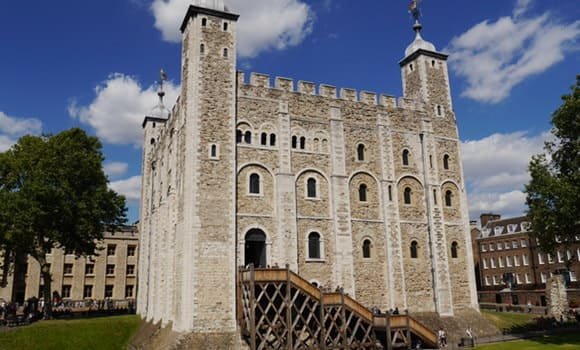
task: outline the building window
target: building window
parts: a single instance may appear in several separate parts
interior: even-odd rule
[[[204,28],[207,24],[207,18],[202,18],[201,24]]]
[[[554,262],[552,255],[548,253],[547,255],[547,259],[549,264],[553,264]]]
[[[270,134],[270,146],[275,146],[276,144],[276,135],[274,134]]]
[[[514,266],[518,267],[520,266],[520,262],[519,255],[518,257],[517,255],[513,257],[514,262]]]
[[[445,170],[448,170],[449,168],[449,155],[445,154],[443,158],[443,166]]]
[[[238,144],[242,142],[243,135],[241,130],[238,129],[236,132],[236,143],[238,143]]]
[[[495,260],[496,259],[492,257],[491,259],[490,257],[490,267],[493,269],[497,268],[496,267]]]
[[[246,131],[244,134],[244,142],[247,144],[251,144],[251,142],[252,136],[250,131]]]
[[[570,282],[576,282],[577,280],[576,272],[574,271],[569,271]]]
[[[560,251],[558,251],[557,254],[558,263],[562,263],[564,262],[563,253]]]
[[[522,261],[524,266],[528,266],[529,264],[528,256],[526,255],[522,255]]]
[[[63,271],[64,275],[72,275],[73,273],[73,264],[67,263],[68,264],[64,264]]]
[[[546,283],[547,279],[547,274],[545,272],[541,272],[541,283]]]
[[[308,237],[308,255],[309,259],[320,259],[321,256],[320,251],[320,235],[316,232],[311,232]]]
[[[307,181],[307,198],[317,198],[317,184],[316,179],[313,178],[309,178]]]
[[[363,144],[359,144],[357,147],[357,157],[358,161],[364,161],[365,159],[365,147]]]
[[[268,135],[266,133],[262,133],[261,136],[261,145],[267,145],[267,141]]]
[[[371,241],[368,239],[367,239],[363,241],[363,258],[371,258]]]
[[[105,288],[105,298],[111,298],[113,297],[113,293],[114,287],[113,285],[106,285]]]
[[[519,247],[518,243],[519,242],[515,240],[513,241],[512,242],[512,248],[517,249]]]
[[[204,44],[200,44],[200,54],[202,54],[202,56],[205,52],[205,46]]]
[[[108,245],[107,248],[107,256],[114,256],[116,251],[116,245]]]
[[[359,201],[362,202],[366,202],[367,200],[367,185],[365,184],[361,184],[359,187]]]
[[[306,139],[305,137],[301,137],[300,140],[300,149],[304,150],[306,145]]]
[[[497,244],[497,250],[502,250],[503,248],[503,246],[501,242],[500,242],[498,243]]]
[[[538,260],[539,264],[544,265],[542,264],[546,264],[545,263],[544,257],[542,253],[538,253]]]
[[[409,164],[409,151],[405,149],[402,154],[402,161],[404,166],[408,166]]]
[[[115,265],[113,264],[107,264],[106,267],[106,274],[109,275],[114,275],[115,273]]]
[[[483,267],[484,269],[488,269],[488,263],[486,258],[484,258],[483,261]]]
[[[454,258],[458,258],[458,243],[456,242],[452,242],[451,249],[451,257]]]
[[[260,194],[260,177],[258,174],[254,173],[250,175],[249,182],[249,193],[252,194]]]
[[[228,22],[224,22],[223,25],[223,29],[224,31],[228,31]]]
[[[418,258],[418,245],[417,241],[412,241],[411,244],[410,248],[410,252],[411,258],[415,258],[414,259]]]
[[[436,110],[437,108],[437,114],[438,116],[442,116],[442,109],[440,105],[437,105]]]
[[[445,204],[447,207],[451,207],[452,205],[452,193],[449,189],[445,194]]]
[[[225,48],[223,50],[223,56],[224,58],[228,58],[229,54],[228,50],[229,49]]]
[[[531,284],[530,274],[529,273],[525,273],[525,283],[527,284]]]
[[[487,250],[487,245],[485,244],[481,244],[481,250],[482,252],[486,252]]]
[[[407,187],[404,190],[404,204],[411,204],[411,188]]]
[[[511,256],[507,256],[506,259],[506,266],[508,267],[512,267],[512,258]]]
[[[126,274],[131,276],[134,275],[135,275],[135,265],[131,264],[132,265],[127,265]]]
[[[504,259],[501,255],[499,258],[498,256],[498,262],[499,268],[503,268],[504,266]]]
[[[133,296],[134,286],[132,285],[127,285],[125,288],[125,297],[128,298],[132,298],[134,295]]]
[[[504,241],[504,247],[506,250],[510,249],[510,244],[507,240],[505,243]],[[501,232],[501,226],[500,228],[500,234]]]
[[[218,159],[218,148],[216,144],[212,144],[210,147],[210,158],[213,159]]]
[[[85,274],[88,275],[93,275],[94,273],[94,264],[86,264],[85,267]]]
[[[489,245],[489,251],[494,251],[494,245],[495,244],[491,243]]]
[[[485,285],[487,286],[491,285],[490,284],[489,276],[485,276]]]
[[[566,251],[566,256],[568,261],[571,261],[573,257],[572,254],[573,253],[569,250]]]
[[[292,148],[295,149],[297,148],[297,136],[292,136]]]
[[[433,162],[432,157],[433,159],[432,155],[429,155],[429,163],[431,170],[433,167]]]
[[[437,205],[437,192],[434,188],[433,193],[433,197],[434,205]]]
[[[71,296],[71,285],[63,285],[62,288],[62,295],[61,293],[62,298],[70,298]]]
[[[392,201],[392,187],[390,184],[388,187],[388,195],[389,201]],[[579,261],[580,259],[580,250],[578,255],[579,257]]]
[[[127,248],[127,256],[135,256],[136,250],[136,246],[134,245],[129,245]]]
[[[521,281],[520,274],[516,274],[516,284],[521,284]]]
[[[83,291],[83,297],[86,298],[92,298],[93,292],[93,285],[85,285]]]
[[[495,275],[493,277],[492,275],[493,285],[498,285],[498,280]]]

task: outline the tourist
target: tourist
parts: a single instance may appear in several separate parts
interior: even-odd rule
[[[447,337],[446,333],[441,326],[440,328],[439,326],[438,335],[439,347],[447,347]]]
[[[393,311],[393,315],[399,315],[400,313],[398,307],[395,307],[395,310]]]

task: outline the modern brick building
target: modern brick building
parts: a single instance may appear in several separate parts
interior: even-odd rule
[[[102,299],[109,298],[117,300],[137,298],[137,268],[139,249],[139,234],[136,226],[123,226],[112,232],[108,230],[104,232],[104,238],[98,245],[98,250],[93,256],[79,258],[60,249],[55,249],[47,256],[52,277],[51,289],[58,292],[64,300]],[[6,281],[6,286],[0,286],[0,298],[21,303],[28,298],[42,296],[42,281],[40,271],[40,266],[36,260],[30,257],[19,257]]]
[[[580,303],[580,283],[578,279],[580,272],[580,236],[576,237],[576,242],[567,247],[563,246],[559,248],[554,256],[544,253],[535,240],[530,237],[530,225],[525,216],[512,218],[501,219],[500,215],[492,214],[481,214],[481,227],[475,240],[474,249],[475,264],[478,276],[478,291],[479,301],[485,303],[526,304],[530,302],[534,305],[545,306],[547,302],[545,292],[546,282],[554,275],[567,270],[565,262],[570,261],[568,294],[571,303]]]
[[[211,0],[189,7],[180,29],[183,33],[181,94],[171,111],[166,112],[162,102],[157,114],[144,118],[144,135],[141,215],[142,251],[140,262],[138,313],[152,322],[170,323],[177,332],[236,334],[236,274],[238,266],[288,265],[295,272],[315,285],[333,288],[338,286],[368,307],[393,308],[451,316],[459,311],[477,309],[470,230],[458,132],[451,96],[446,56],[421,37],[421,24],[415,23],[415,37],[399,62],[404,94],[402,98],[320,84],[275,77],[273,85],[268,75],[252,73],[249,78],[237,71],[236,56],[237,16],[226,9],[221,0]]]

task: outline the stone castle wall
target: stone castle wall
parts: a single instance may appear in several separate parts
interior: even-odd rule
[[[184,21],[182,93],[168,118],[147,118],[145,124],[141,226],[144,237],[138,313],[153,321],[173,322],[173,328],[180,331],[219,332],[235,330],[235,268],[245,264],[246,233],[256,228],[266,234],[266,264],[288,265],[306,279],[326,288],[340,286],[365,305],[452,314],[456,309],[476,307],[474,280],[464,275],[474,267],[467,248],[471,245],[456,123],[451,104],[445,60],[438,56],[420,55],[401,65],[405,99],[300,81],[295,85],[291,79],[276,78],[273,86],[268,75],[253,73],[247,82],[243,73],[235,71],[235,19],[229,15],[198,9]],[[309,235],[315,231],[320,237],[320,257],[309,257]],[[252,173],[259,176],[259,192],[251,193],[249,183]],[[315,196],[308,196],[308,181],[315,181]],[[450,246],[456,242],[460,255],[452,258]],[[370,256],[363,254],[363,245],[369,244]]]

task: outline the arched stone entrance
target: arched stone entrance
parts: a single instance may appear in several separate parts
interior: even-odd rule
[[[267,267],[266,250],[266,235],[262,230],[258,229],[252,229],[248,231],[245,237],[245,260],[244,265],[246,266],[252,264],[256,267]]]

